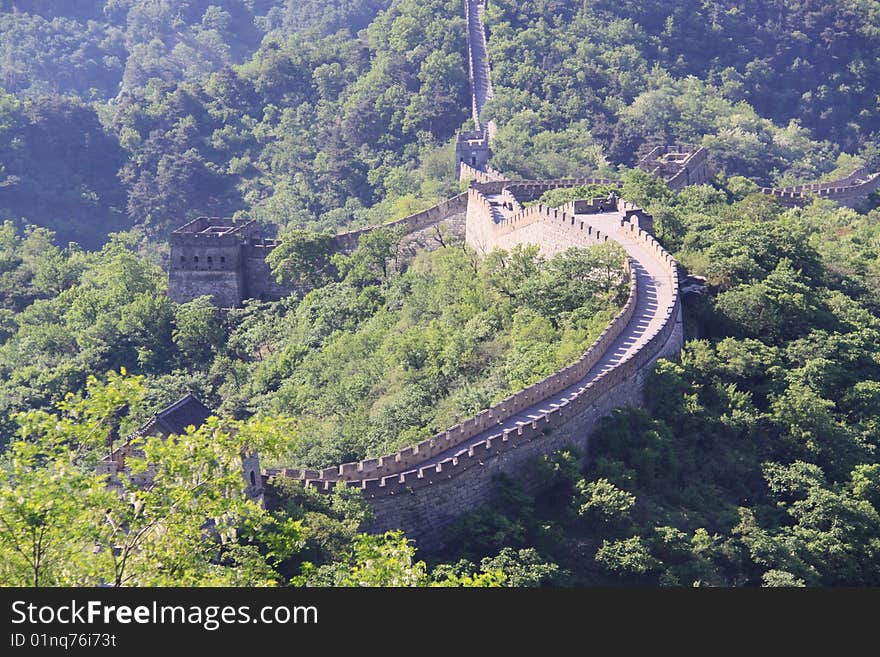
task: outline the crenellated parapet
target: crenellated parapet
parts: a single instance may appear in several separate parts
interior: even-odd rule
[[[773,188],[760,188],[760,193],[770,196],[783,205],[791,207],[805,205],[817,198],[832,200],[840,204],[860,210],[866,203],[870,194],[880,189],[880,173],[870,173],[861,166],[848,176],[834,181]]]
[[[340,233],[334,237],[335,246],[341,252],[350,252],[356,248],[360,237],[379,228],[398,229],[406,236],[433,228],[449,220],[451,216],[464,213],[467,205],[467,193],[463,193],[427,209],[399,219],[376,226],[370,226]],[[463,232],[457,231],[462,233],[458,236],[463,237]]]
[[[287,469],[275,472],[288,477],[306,481],[310,485],[326,488],[325,482],[350,481],[373,479],[387,482],[390,476],[411,470],[417,470],[419,465],[448,451],[492,429],[504,421],[552,395],[562,391],[574,383],[583,379],[596,364],[608,347],[620,334],[631,319],[636,306],[637,298],[636,276],[627,262],[624,273],[629,280],[629,296],[623,308],[584,354],[574,363],[515,393],[468,419],[433,436],[425,441],[384,456],[317,470],[301,469]]]
[[[637,164],[640,168],[664,180],[671,189],[678,191],[689,185],[697,185],[705,183],[710,179],[710,173],[707,150],[701,147],[670,145],[656,146]]]
[[[531,195],[543,193],[551,182],[514,181],[501,190],[495,185],[474,184],[468,189],[466,241],[473,246],[478,233],[484,251],[513,244],[537,243],[548,254],[565,248],[615,241],[622,245],[629,255],[624,272],[629,281],[629,295],[623,308],[578,360],[467,419],[415,445],[379,457],[320,469],[282,469],[269,471],[266,475],[293,478],[319,491],[330,492],[338,485],[358,487],[375,509],[374,531],[400,527],[426,548],[442,546],[444,528],[461,513],[491,500],[493,476],[502,472],[520,479],[529,487],[527,461],[570,444],[588,450],[589,437],[603,417],[619,406],[640,405],[646,375],[655,359],[679,352],[682,337],[677,263],[646,228],[651,217],[639,207],[618,198],[578,200],[556,209],[540,204],[524,208],[518,191]],[[573,185],[587,184],[579,178]]]
[[[306,287],[281,284],[276,280],[265,258],[280,244],[279,240],[262,238],[258,223],[249,220],[237,221],[227,218],[199,218],[172,232],[169,274],[169,298],[182,303],[207,294],[220,307],[237,307],[247,298],[277,300],[292,294],[304,294]],[[398,229],[404,234],[401,244],[405,256],[417,250],[436,248],[443,243],[440,225],[449,234],[460,239],[464,239],[464,221],[468,194],[463,193],[427,209],[388,223],[340,233],[334,237],[335,248],[341,253],[350,253],[355,249],[361,236],[380,227]]]
[[[494,169],[487,163],[483,165],[483,169],[476,168],[467,162],[465,158],[467,154],[465,147],[460,149],[462,157],[458,158],[458,179],[464,181],[480,183],[503,182],[509,180],[502,173]],[[487,151],[486,160],[492,151]]]

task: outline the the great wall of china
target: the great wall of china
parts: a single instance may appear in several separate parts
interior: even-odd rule
[[[880,173],[868,173],[865,169],[860,167],[845,178],[830,182],[805,184],[790,187],[772,188],[761,188],[759,192],[774,197],[781,205],[792,206],[802,205],[814,198],[833,200],[841,205],[858,208],[863,206],[868,196],[880,187]]]
[[[550,189],[591,184],[620,184],[606,179],[579,178],[539,181],[509,180],[489,166],[493,129],[480,123],[483,106],[492,95],[484,29],[481,20],[484,0],[465,0],[474,130],[460,133],[456,148],[456,175],[471,182],[468,191],[430,209],[388,224],[401,228],[408,249],[438,248],[442,243],[441,227],[480,253],[527,243],[537,244],[547,256],[570,247],[616,241],[628,252],[629,299],[602,334],[576,362],[425,441],[392,454],[317,470],[286,468],[264,472],[267,479],[282,475],[327,493],[340,484],[359,488],[375,510],[374,531],[400,527],[422,547],[437,548],[443,544],[445,528],[462,513],[492,500],[495,475],[502,473],[518,478],[528,489],[537,484],[527,462],[572,444],[586,453],[590,437],[601,419],[620,407],[641,405],[646,376],[657,358],[678,354],[683,342],[682,314],[677,263],[652,236],[652,218],[640,208],[617,198],[576,201],[555,209],[540,204],[524,207]],[[278,242],[260,239],[255,223],[200,218],[175,231],[172,241],[169,293],[174,300],[185,301],[205,293],[213,295],[218,306],[235,306],[248,297],[278,298],[293,291],[274,282],[264,258]],[[704,149],[658,147],[642,159],[639,166],[665,179],[674,190],[709,180],[708,158]],[[880,176],[857,172],[841,182],[779,190],[760,190],[788,203],[803,202],[815,195],[851,203],[880,187]],[[336,248],[348,253],[369,228],[336,235]]]

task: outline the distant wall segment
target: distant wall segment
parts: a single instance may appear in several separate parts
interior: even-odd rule
[[[841,205],[861,210],[866,205],[869,196],[880,188],[880,173],[869,173],[863,168],[859,168],[850,175],[838,180],[824,183],[814,183],[787,187],[771,188],[760,188],[760,192],[775,199],[785,206],[798,206],[807,204],[815,198],[833,200]]]
[[[231,219],[202,217],[172,232],[169,274],[169,297],[176,302],[185,302],[207,294],[220,307],[237,307],[246,299],[278,300],[293,293],[303,293],[305,289],[279,284],[271,271],[266,259],[280,241],[261,238],[259,226],[254,222],[236,222]],[[464,239],[467,194],[463,193],[425,210],[381,226],[399,229],[403,233],[402,248],[405,257],[419,250],[438,248],[443,242],[444,234]],[[374,226],[341,233],[334,237],[334,246],[338,252],[349,253],[355,249],[361,236],[378,228]]]

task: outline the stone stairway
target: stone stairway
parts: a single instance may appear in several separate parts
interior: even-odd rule
[[[414,472],[426,466],[434,465],[467,453],[469,449],[489,438],[531,423],[566,402],[583,393],[591,382],[617,366],[628,357],[633,356],[647,343],[649,336],[661,327],[666,318],[665,310],[675,302],[675,289],[671,276],[655,253],[621,227],[619,217],[615,212],[602,215],[583,215],[583,219],[622,245],[627,252],[636,275],[637,295],[636,310],[622,333],[607,350],[599,362],[578,382],[523,411],[447,450],[421,462],[407,471]]]
[[[468,40],[472,69],[472,94],[473,98],[472,107],[474,124],[477,130],[482,130],[480,116],[486,103],[493,98],[493,93],[483,20],[485,8],[484,0],[465,0],[468,23]]]

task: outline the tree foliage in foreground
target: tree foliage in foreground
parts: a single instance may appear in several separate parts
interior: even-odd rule
[[[304,547],[312,531],[305,521],[277,509],[270,511],[248,496],[241,455],[256,451],[270,456],[290,434],[292,421],[278,417],[239,422],[211,419],[203,426],[166,439],[151,436],[136,439],[136,455],[125,459],[131,475],[120,474],[118,487],[107,487],[107,478],[95,469],[118,433],[120,415],[142,402],[145,392],[141,378],[110,373],[105,384],[91,377],[84,394],[68,396],[53,412],[33,411],[18,415],[19,438],[7,447],[0,461],[0,584],[23,586],[271,586],[286,582],[278,570]],[[414,549],[399,532],[380,536],[351,534],[339,561],[319,566],[303,561],[302,574],[290,580],[295,585],[406,586],[499,586],[505,578],[499,569],[466,575],[430,574],[423,562],[413,561]],[[307,518],[319,528],[334,524],[333,517],[314,514]],[[138,480],[149,472],[148,483]]]

